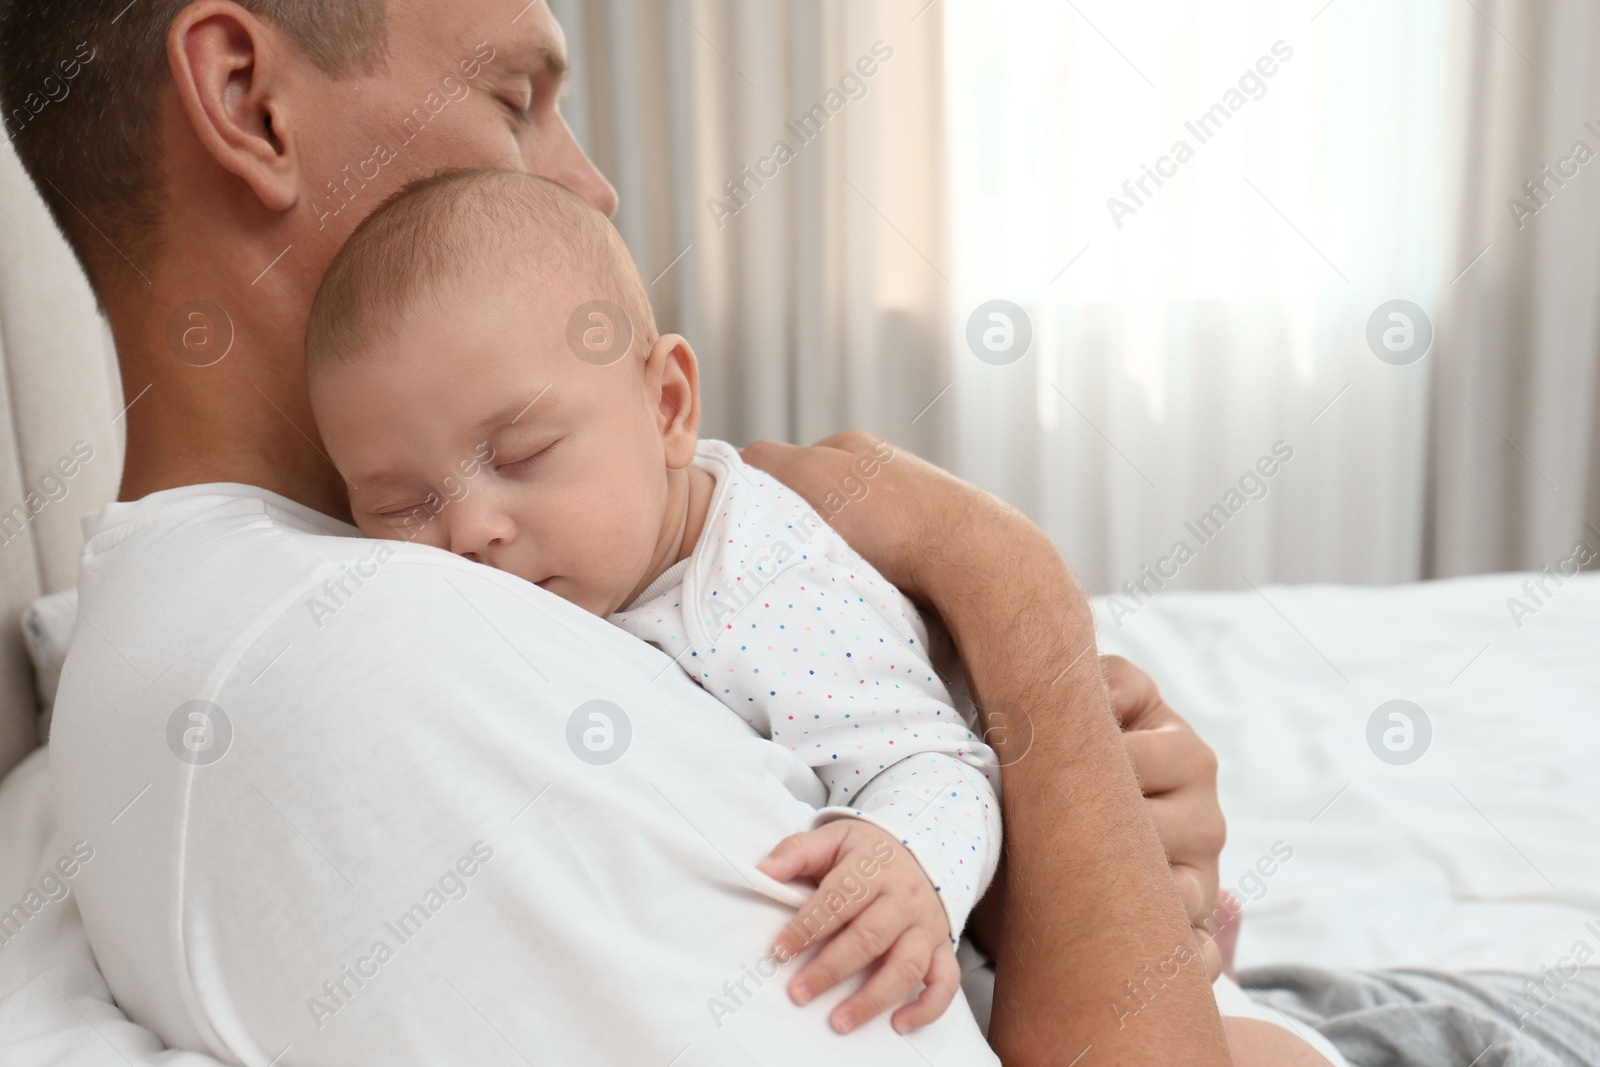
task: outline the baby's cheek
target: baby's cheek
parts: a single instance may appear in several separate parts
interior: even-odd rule
[[[593,530],[584,548],[592,567],[591,573],[597,576],[615,597],[625,597],[646,578],[656,552],[663,520],[661,515],[653,510],[649,493],[643,488],[614,496],[606,509],[606,520],[601,528]]]

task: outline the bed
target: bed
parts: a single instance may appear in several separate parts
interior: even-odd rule
[[[1164,594],[1118,631],[1101,611],[1102,645],[1152,669],[1168,698],[1218,751],[1229,840],[1222,859],[1223,879],[1245,902],[1241,965],[1287,960],[1357,968],[1419,964],[1454,969],[1493,967],[1536,970],[1570,956],[1577,941],[1600,950],[1600,574],[1566,579],[1519,628],[1507,601],[1530,602],[1524,587],[1543,575],[1503,574],[1389,588],[1269,587],[1237,593]],[[1388,715],[1416,713],[1390,706],[1374,744],[1368,727],[1379,709],[1398,699],[1423,709],[1432,738],[1413,728],[1410,753],[1385,748],[1382,735],[1403,748],[1405,728]],[[1294,854],[1287,862],[1257,866],[1279,841]]]

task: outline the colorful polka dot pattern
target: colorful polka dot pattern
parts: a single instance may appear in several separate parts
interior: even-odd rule
[[[913,604],[837,536],[800,497],[765,473],[744,465],[735,450],[720,441],[703,441],[698,454],[718,480],[704,531],[678,585],[611,617],[611,621],[672,655],[695,680],[763,734],[804,758],[828,789],[828,806],[817,813],[817,825],[844,816],[868,819],[895,836],[916,857],[942,898],[956,936],[993,875],[1000,851],[999,772],[993,751],[972,733],[928,660],[926,629]]]

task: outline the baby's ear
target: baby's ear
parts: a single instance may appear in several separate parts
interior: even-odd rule
[[[662,436],[668,467],[680,470],[692,463],[698,443],[700,422],[700,396],[697,359],[687,340],[677,334],[667,334],[657,339],[646,358],[646,380],[657,405],[657,421]]]

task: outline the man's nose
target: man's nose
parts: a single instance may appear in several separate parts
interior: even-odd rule
[[[609,217],[614,215],[618,206],[618,197],[614,188],[590,159],[562,118],[564,141],[559,162],[557,180],[568,188],[577,193]]]

